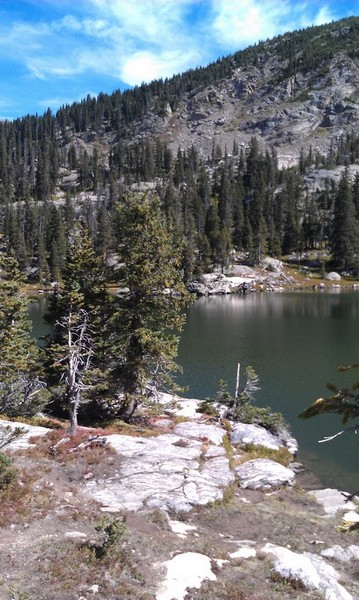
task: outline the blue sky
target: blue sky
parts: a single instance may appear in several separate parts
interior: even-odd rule
[[[276,0],[24,0],[0,0],[0,118],[14,118],[28,114],[42,114],[49,107],[54,111],[61,106],[101,92],[111,92],[158,78],[164,78],[213,61],[257,42],[287,31],[328,22],[352,15],[359,15],[359,0]]]

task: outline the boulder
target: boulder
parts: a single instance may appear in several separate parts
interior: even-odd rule
[[[241,423],[236,423],[233,427],[231,434],[231,443],[235,445],[252,444],[265,446],[266,448],[277,450],[282,447],[286,447],[293,455],[296,455],[298,448],[298,443],[284,428],[278,435],[274,435],[266,429],[258,425]]]
[[[240,423],[236,423],[233,427],[230,437],[231,443],[234,445],[252,444],[265,446],[270,449],[277,450],[281,447],[280,441],[272,434],[261,426],[252,424]]]
[[[296,553],[286,548],[267,543],[261,550],[263,552],[275,558],[274,569],[283,579],[299,583],[309,590],[317,590],[323,593],[326,600],[354,600],[352,595],[337,581],[340,579],[340,574],[321,557],[311,553],[306,552],[302,554]]]
[[[326,514],[330,516],[335,515],[338,511],[343,513],[349,510],[355,510],[357,505],[353,502],[347,500],[347,494],[336,489],[326,488],[327,489],[312,490],[307,492],[316,499],[316,501],[322,505]]]
[[[193,552],[186,552],[175,556],[170,560],[165,562],[160,565],[167,569],[166,579],[162,584],[156,595],[156,600],[184,600],[187,588],[200,588],[203,580],[208,579],[214,581],[217,579],[212,570],[211,559],[205,555]]]
[[[326,277],[327,280],[335,281],[339,281],[341,280],[341,276],[337,273],[335,272],[331,272],[327,274]]]
[[[248,488],[254,490],[259,490],[268,491],[283,485],[292,485],[295,479],[295,475],[293,471],[270,459],[255,459],[246,462],[234,468],[235,472],[239,479],[241,488]]]

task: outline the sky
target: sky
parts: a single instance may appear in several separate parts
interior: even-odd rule
[[[54,112],[62,106],[102,92],[109,93],[160,78],[168,78],[175,74],[207,64],[256,43],[286,32],[314,25],[318,25],[349,16],[359,16],[359,0],[101,0],[0,0],[0,119],[11,119],[31,114],[41,115],[49,108]]]

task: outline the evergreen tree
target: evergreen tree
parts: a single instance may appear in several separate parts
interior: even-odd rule
[[[352,197],[351,185],[348,178],[348,173],[346,169],[340,180],[337,193],[335,197],[334,214],[330,244],[332,252],[332,258],[334,263],[338,268],[358,272],[359,266],[359,226],[355,212],[355,208]]]
[[[106,355],[108,336],[106,325],[111,303],[111,299],[107,289],[106,269],[103,262],[94,252],[90,236],[86,228],[80,227],[70,247],[62,286],[55,290],[50,300],[47,319],[52,325],[51,334],[47,342],[48,366],[49,379],[54,393],[60,398],[60,402],[67,407],[70,418],[70,429],[73,434],[77,427],[78,412],[81,404],[93,398],[99,388],[106,388],[104,382],[107,368]]]
[[[167,227],[160,210],[158,198],[130,196],[117,206],[117,220],[118,250],[122,266],[119,272],[121,286],[126,290],[118,300],[116,310],[113,317],[112,356],[116,359],[111,369],[111,379],[123,394],[121,417],[127,420],[131,417],[144,393],[148,385],[158,389],[174,385],[171,373],[179,369],[174,361],[177,351],[178,340],[174,331],[181,331],[184,321],[184,316],[180,309],[189,302],[189,295],[182,282],[181,263],[181,251]]]
[[[42,376],[41,350],[31,335],[31,322],[29,318],[29,301],[23,294],[21,289],[23,282],[17,261],[11,256],[1,256],[2,277],[0,281],[0,412],[12,416],[19,416],[32,415],[39,411],[45,404],[47,397],[45,386]]]

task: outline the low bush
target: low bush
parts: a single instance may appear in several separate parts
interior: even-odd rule
[[[13,483],[16,478],[17,473],[16,469],[12,468],[12,459],[7,456],[4,453],[0,452],[0,490],[4,489],[12,483]]]

